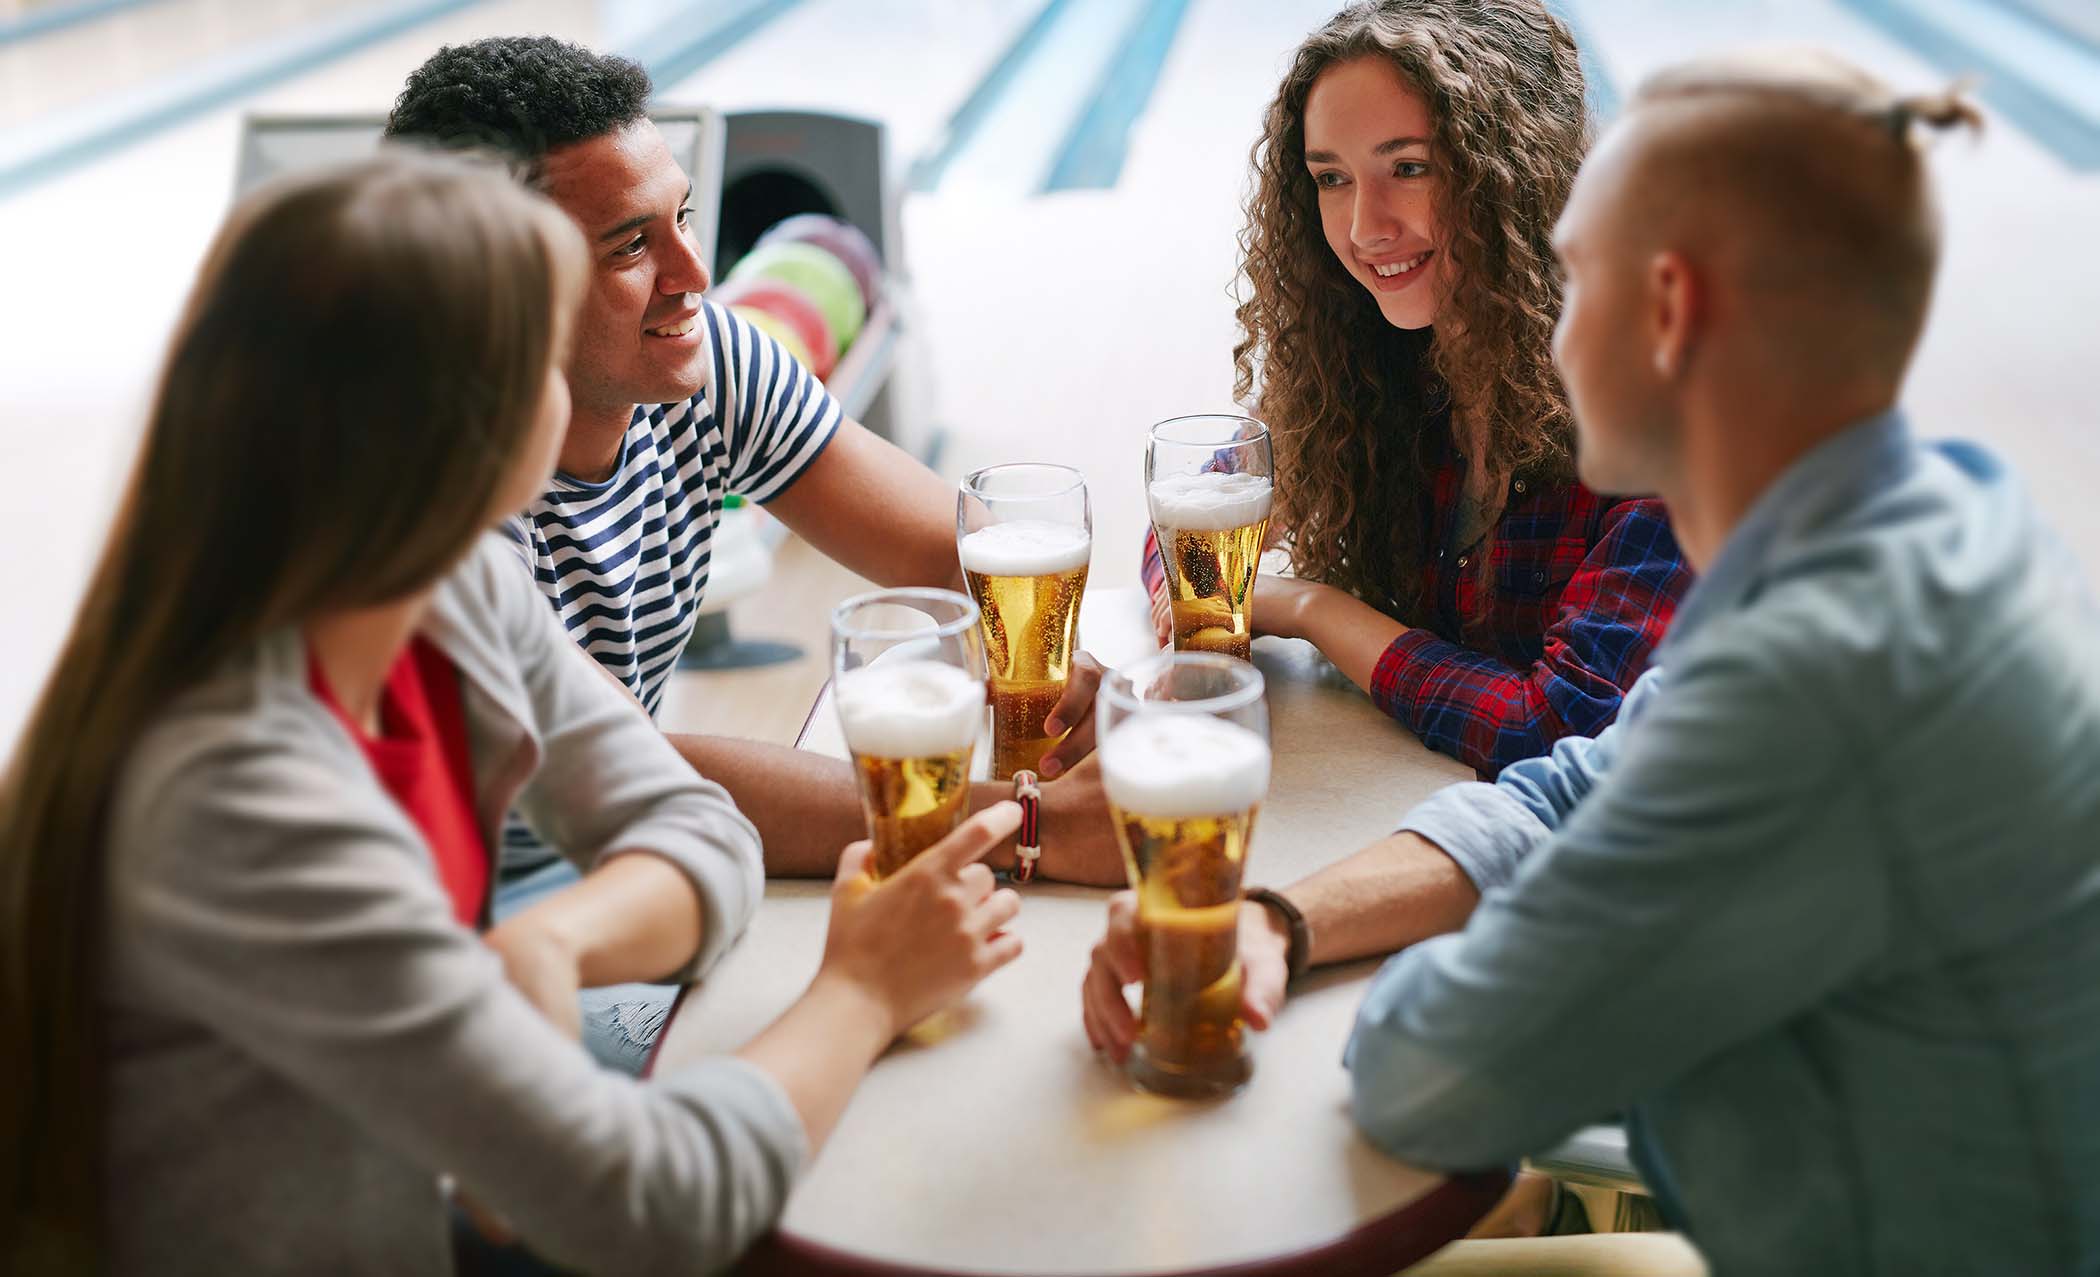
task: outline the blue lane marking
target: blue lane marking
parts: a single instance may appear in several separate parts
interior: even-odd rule
[[[2016,55],[2011,33],[1978,24],[1957,24],[1935,20],[1926,5],[1888,0],[1838,0],[1948,74],[1981,73],[1980,96],[2073,169],[2084,172],[2100,171],[2100,114],[2090,106],[2100,79],[2100,61],[2079,44],[2050,39],[2051,59]],[[1999,12],[2000,21],[2012,20],[2012,15]]]
[[[24,126],[0,146],[0,199],[204,113],[233,104],[272,85],[439,17],[478,4],[483,0],[396,0],[225,55],[196,69],[171,75],[108,103],[69,114],[51,124]]]
[[[759,0],[734,7],[725,6],[721,0],[699,0],[648,34],[631,42],[621,53],[640,62],[658,87],[679,82],[793,8],[801,0]]]
[[[163,0],[74,0],[73,3],[57,5],[11,18],[0,19],[0,45],[44,34],[148,4],[159,3]]]
[[[1586,83],[1587,103],[1593,127],[1599,131],[1616,116],[1621,106],[1621,101],[1613,81],[1601,60],[1600,47],[1593,33],[1581,19],[1573,0],[1546,0],[1548,10],[1562,21],[1576,42]]]
[[[1066,138],[1044,184],[1044,192],[1078,189],[1110,189],[1117,184],[1126,158],[1132,129],[1151,99],[1165,61],[1178,34],[1190,0],[1151,0],[1131,27],[1090,104]]]
[[[1011,86],[1019,70],[1030,60],[1070,0],[1046,0],[1036,16],[1008,47],[950,117],[936,141],[913,162],[908,179],[910,190],[925,192],[936,189],[956,156],[961,153]]]

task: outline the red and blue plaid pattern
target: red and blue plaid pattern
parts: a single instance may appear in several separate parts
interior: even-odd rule
[[[1603,498],[1577,483],[1559,487],[1515,480],[1497,524],[1472,546],[1453,546],[1466,463],[1453,452],[1435,473],[1431,544],[1442,547],[1427,572],[1436,615],[1430,627],[1409,629],[1390,645],[1374,669],[1373,701],[1430,745],[1492,777],[1509,763],[1544,754],[1563,735],[1593,736],[1614,720],[1624,692],[1645,669],[1692,577],[1659,501]],[[1163,569],[1154,537],[1148,533],[1142,577],[1155,600],[1164,600]],[[1475,605],[1483,587],[1490,589],[1484,609]],[[1488,557],[1484,580],[1477,556]]]

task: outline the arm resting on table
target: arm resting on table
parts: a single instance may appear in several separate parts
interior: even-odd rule
[[[1372,983],[1347,1050],[1357,1122],[1374,1142],[1404,1160],[1441,1167],[1491,1166],[1545,1148],[1585,1122],[1632,1103],[1700,1061],[1793,1015],[1851,977],[1880,945],[1888,909],[1877,822],[1840,731],[1786,679],[1761,671],[1753,658],[1725,654],[1674,670],[1668,693],[1648,707],[1613,767],[1611,782],[1593,792],[1505,888],[1487,892],[1464,932],[1422,942],[1389,962]]]

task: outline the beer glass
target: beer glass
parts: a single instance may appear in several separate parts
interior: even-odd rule
[[[863,594],[842,602],[832,613],[834,698],[873,842],[872,875],[884,879],[953,830],[967,814],[972,756],[983,726],[986,672],[976,605],[953,590],[897,589]]]
[[[1127,1070],[1134,1083],[1157,1094],[1194,1098],[1228,1094],[1247,1082],[1253,1068],[1243,1049],[1238,923],[1243,868],[1259,805],[1269,784],[1270,759],[1263,677],[1250,663],[1220,654],[1169,652],[1111,674],[1102,687],[1103,733],[1099,748],[1104,785],[1137,900],[1138,937],[1145,963],[1140,1025]]]
[[[1064,693],[1076,640],[1080,601],[1087,579],[1091,546],[1090,504],[1080,472],[1065,466],[1026,463],[996,466],[974,472],[963,479],[957,505],[958,549],[967,584],[979,610],[989,670],[993,729],[992,778],[1004,780],[1020,770],[1035,770],[1058,739],[1045,733],[1043,723]]]
[[[1171,418],[1152,427],[1145,460],[1148,503],[1164,563],[1176,650],[1221,652],[1245,660],[1250,658],[1249,602],[1271,510],[1273,463],[1268,427],[1253,419],[1223,414]]]

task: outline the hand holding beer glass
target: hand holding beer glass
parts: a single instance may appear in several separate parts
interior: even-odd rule
[[[983,726],[985,666],[977,608],[966,597],[948,590],[900,589],[863,594],[842,602],[833,612],[833,694],[874,846],[869,869],[877,880],[888,877],[956,828],[968,810],[972,756]]]
[[[1217,652],[1247,660],[1251,654],[1250,602],[1272,505],[1273,459],[1267,426],[1251,418],[1226,415],[1177,417],[1157,424],[1149,435],[1145,472],[1149,506],[1165,568],[1175,650]]]
[[[980,613],[990,677],[994,746],[990,776],[1004,781],[1020,770],[1041,771],[1041,761],[1059,739],[1046,733],[1043,723],[1062,698],[1069,678],[1091,548],[1091,513],[1086,486],[1078,470],[1046,464],[1010,464],[979,470],[963,479],[957,505],[958,556]]]
[[[1228,1094],[1247,1082],[1253,1069],[1243,1047],[1239,920],[1242,873],[1257,811],[1269,785],[1270,761],[1263,677],[1251,664],[1218,654],[1176,652],[1151,658],[1110,676],[1102,687],[1103,734],[1099,748],[1105,787],[1137,900],[1137,934],[1143,957],[1143,990],[1137,1037],[1126,1068],[1139,1087],[1162,1095],[1197,1098]]]

